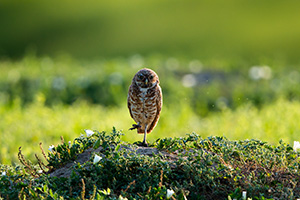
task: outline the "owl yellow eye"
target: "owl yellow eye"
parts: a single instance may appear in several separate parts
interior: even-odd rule
[[[142,74],[138,74],[138,79],[143,79],[143,75]]]

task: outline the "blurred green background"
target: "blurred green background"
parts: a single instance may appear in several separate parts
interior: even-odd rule
[[[130,56],[135,53],[146,55],[155,53],[201,59],[226,59],[230,58],[235,59],[242,57],[257,62],[258,58],[268,56],[284,58],[298,63],[298,55],[300,38],[299,1],[241,1],[236,0],[222,1],[191,0],[187,1],[175,0],[169,0],[161,1],[157,0],[145,1],[134,0],[126,1],[91,1],[49,1],[51,2],[32,0],[28,1],[4,0],[0,3],[0,22],[1,26],[0,39],[0,54],[12,57],[22,57],[28,49],[34,49],[38,55],[55,55],[65,52],[77,58],[103,58],[119,56]]]
[[[281,139],[290,144],[299,137],[300,99],[300,76],[299,67],[300,37],[300,1],[243,1],[231,0],[227,1],[165,0],[140,1],[136,0],[124,1],[44,1],[32,0],[28,1],[4,0],[0,2],[0,114],[0,162],[5,163],[17,162],[17,150],[21,145],[26,156],[33,158],[35,153],[39,151],[38,143],[42,142],[45,149],[50,145],[59,143],[61,134],[67,140],[71,140],[83,133],[85,129],[110,131],[113,126],[124,131],[125,135],[122,139],[132,142],[143,138],[128,129],[133,122],[129,115],[126,105],[127,91],[133,76],[142,66],[154,69],[159,75],[164,97],[164,105],[160,121],[148,138],[151,142],[162,137],[179,137],[194,131],[204,137],[212,135],[223,135],[231,139],[260,139],[275,144]]]

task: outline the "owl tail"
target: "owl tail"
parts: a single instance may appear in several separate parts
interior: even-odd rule
[[[137,133],[140,134],[144,134],[145,128],[146,127],[142,126],[138,128],[137,129]],[[152,130],[147,129],[147,134],[149,134]]]
[[[142,127],[140,127],[137,129],[137,133],[140,134],[144,134],[144,129],[146,128]]]

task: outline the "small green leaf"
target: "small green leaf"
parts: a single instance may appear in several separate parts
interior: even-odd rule
[[[95,149],[99,148],[100,144],[100,139],[96,139],[98,140],[94,143],[93,148]]]
[[[118,151],[120,149],[121,145],[119,144],[118,144],[115,149],[115,151]]]

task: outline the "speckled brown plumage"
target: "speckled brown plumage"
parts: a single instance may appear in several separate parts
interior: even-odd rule
[[[137,128],[137,132],[141,134],[145,134],[143,143],[146,144],[146,134],[152,131],[156,125],[159,119],[162,106],[162,94],[161,89],[159,85],[159,79],[157,75],[154,71],[150,69],[145,68],[138,71],[133,78],[131,84],[129,88],[127,101],[129,110],[131,116],[137,124],[134,124],[131,130]]]

